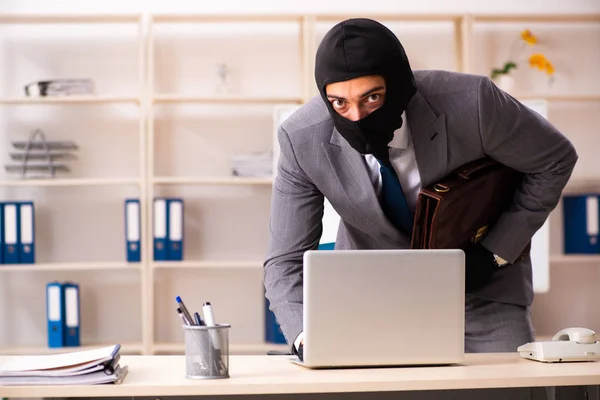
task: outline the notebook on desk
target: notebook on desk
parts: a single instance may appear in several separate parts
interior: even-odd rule
[[[464,253],[460,250],[344,250],[340,251],[309,251],[304,254],[303,279],[303,322],[304,332],[303,361],[298,364],[312,368],[454,364],[464,360],[464,325],[465,303],[464,284],[465,264]]]
[[[0,386],[17,385],[84,385],[110,383],[120,384],[128,371],[128,367],[119,365],[120,355],[120,344],[95,349],[57,354],[12,356],[0,357]]]

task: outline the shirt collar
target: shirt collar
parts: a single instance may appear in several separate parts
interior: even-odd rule
[[[392,148],[405,149],[409,148],[409,138],[410,134],[406,117],[406,111],[403,111],[402,118],[403,122],[401,127],[394,131],[394,135],[393,139],[389,142],[388,146]]]

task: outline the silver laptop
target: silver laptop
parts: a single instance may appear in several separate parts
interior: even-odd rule
[[[303,299],[304,352],[302,365],[312,368],[454,364],[464,360],[465,295],[464,291],[465,257],[461,250],[349,250],[331,251],[309,251],[304,254]]]

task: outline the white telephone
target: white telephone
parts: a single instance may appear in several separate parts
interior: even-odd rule
[[[518,347],[517,351],[520,353],[521,357],[543,362],[571,362],[600,360],[600,341],[596,341],[596,336],[594,331],[586,328],[577,327],[573,327],[562,330],[555,334],[552,340],[531,342]]]

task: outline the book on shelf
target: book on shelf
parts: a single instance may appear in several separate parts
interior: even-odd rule
[[[109,383],[120,384],[128,373],[128,365],[120,365],[120,344],[88,350],[57,354],[4,356],[0,358],[0,386],[27,385],[84,385],[105,384]]]

